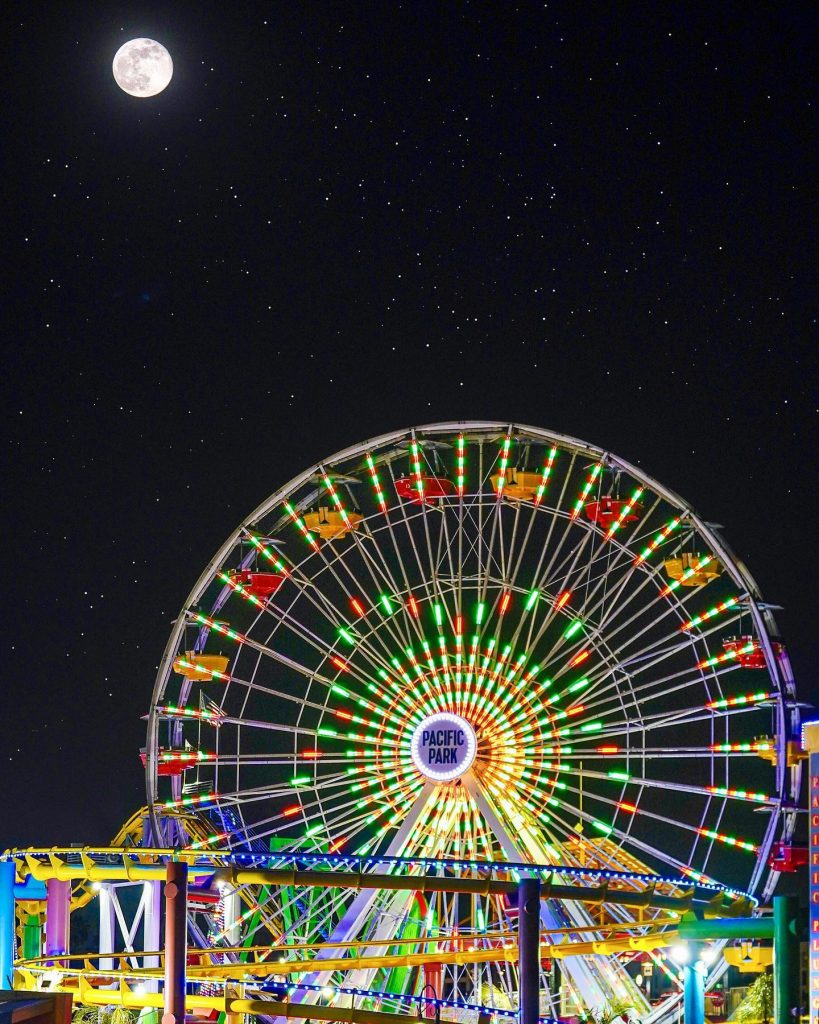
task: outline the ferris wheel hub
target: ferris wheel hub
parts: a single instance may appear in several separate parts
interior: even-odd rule
[[[410,751],[415,766],[425,777],[437,782],[448,782],[460,777],[468,771],[475,759],[477,748],[477,739],[473,727],[462,716],[449,712],[438,712],[423,719],[414,730],[411,740]]]

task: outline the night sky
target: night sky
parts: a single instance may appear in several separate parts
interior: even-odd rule
[[[3,800],[0,846],[106,841],[145,798],[139,754],[156,667],[177,611],[211,555],[244,515],[298,471],[349,444],[393,428],[438,420],[489,419],[530,423],[586,439],[637,463],[718,524],[778,612],[803,699],[816,693],[817,367],[815,285],[815,50],[809,4],[439,4],[410,3],[18,5],[6,28],[3,218],[6,258],[2,391],[4,581],[1,743]],[[123,41],[144,35],[164,43],[175,61],[172,84],[154,99],[131,99],[113,81],[110,61]]]

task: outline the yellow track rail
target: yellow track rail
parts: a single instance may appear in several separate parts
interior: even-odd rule
[[[445,891],[487,896],[510,894],[517,891],[517,883],[511,880],[413,875],[396,875],[358,871],[300,870],[289,868],[244,867],[224,862],[224,854],[156,849],[110,847],[78,850],[52,849],[32,849],[8,852],[6,856],[14,857],[20,876],[30,875],[40,882],[53,878],[65,881],[135,881],[163,878],[167,859],[189,862],[190,877],[217,874],[220,879],[233,885],[298,886],[330,888],[397,890],[424,892]],[[679,896],[660,894],[651,886],[642,891],[626,888],[616,881],[591,886],[556,884],[550,876],[542,880],[541,897],[578,901],[594,905],[609,903],[636,909],[661,909],[681,915],[692,908],[694,889]],[[749,911],[749,901],[744,898],[729,899],[719,891],[706,907],[706,916],[738,916]],[[120,858],[116,864],[94,858],[109,858],[113,855]],[[79,863],[69,863],[68,856],[79,859]]]

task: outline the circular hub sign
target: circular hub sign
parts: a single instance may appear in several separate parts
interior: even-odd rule
[[[450,781],[464,774],[473,763],[476,753],[477,744],[475,732],[469,723],[460,716],[447,712],[440,712],[425,718],[414,730],[411,741],[411,756],[416,766],[426,777],[435,781]]]

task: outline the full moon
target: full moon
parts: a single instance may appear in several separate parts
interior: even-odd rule
[[[120,88],[131,96],[142,98],[155,96],[166,88],[172,78],[173,64],[169,51],[161,44],[148,38],[139,38],[128,41],[119,48],[113,60],[113,75]]]

